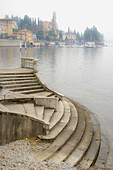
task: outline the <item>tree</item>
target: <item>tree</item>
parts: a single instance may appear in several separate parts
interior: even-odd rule
[[[82,43],[83,45],[84,40],[84,36],[81,32],[80,39],[80,43]]]
[[[67,41],[67,37],[66,35],[65,41]]]
[[[89,29],[88,27],[85,29],[84,34],[84,41],[87,42],[97,42],[104,41],[103,35],[99,32],[98,31],[96,27],[94,25],[93,27]]]
[[[3,39],[3,33],[1,33],[0,38],[1,39]]]
[[[79,32],[77,32],[76,37],[77,42],[80,43],[81,42],[81,38]]]
[[[74,35],[76,35],[76,30],[74,30]]]
[[[9,18],[9,17],[6,13],[5,18]]]
[[[24,17],[24,24],[28,30],[28,27],[32,26],[31,25],[31,20],[26,14]]]
[[[48,38],[49,36],[50,40],[56,40],[56,35],[54,31],[49,31],[48,34]]]
[[[13,19],[14,18],[12,13],[11,18]]]
[[[36,26],[36,17],[34,23]]]
[[[42,40],[44,40],[43,31],[37,31],[39,32],[35,35],[37,35],[37,39]]]
[[[50,35],[49,34],[48,38],[51,42],[52,41],[54,40],[54,36]]]
[[[62,32],[61,30],[59,34],[59,38],[61,41],[63,37]]]

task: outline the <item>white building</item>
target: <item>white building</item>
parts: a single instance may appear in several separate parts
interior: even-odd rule
[[[3,34],[7,34],[7,24],[1,21],[0,22],[0,35]]]

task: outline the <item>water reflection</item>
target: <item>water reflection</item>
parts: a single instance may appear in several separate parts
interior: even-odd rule
[[[5,48],[0,48],[0,68],[5,68],[10,67],[8,68],[12,67],[16,67],[16,65],[20,65],[20,64],[19,49],[17,48],[13,48],[3,47]]]
[[[39,74],[43,80],[48,86],[57,91],[78,101],[89,108],[92,111],[99,115],[104,121],[109,130],[109,133],[111,133],[113,128],[113,84],[113,48],[97,48],[93,49],[73,48],[27,48],[27,51],[23,48],[20,55],[20,49],[15,47],[16,48],[0,48],[0,68],[9,67],[9,68],[20,67],[20,60],[21,56],[26,57],[33,57],[38,59],[38,66]]]

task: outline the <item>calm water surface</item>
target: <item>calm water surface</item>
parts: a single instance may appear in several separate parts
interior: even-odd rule
[[[19,48],[0,48],[0,68],[15,68],[20,66],[20,60],[21,56],[34,57],[38,59],[38,66],[39,74],[42,80],[51,88],[61,93],[74,99],[89,108],[93,112],[97,114],[102,120],[107,128],[109,134],[112,139],[113,121],[113,48],[104,47],[104,48],[87,49],[81,48],[28,48],[26,52],[23,48],[21,54],[20,53]]]

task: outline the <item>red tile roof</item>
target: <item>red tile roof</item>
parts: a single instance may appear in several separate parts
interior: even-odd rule
[[[0,20],[3,21],[14,21],[12,19],[8,18],[1,18]]]

